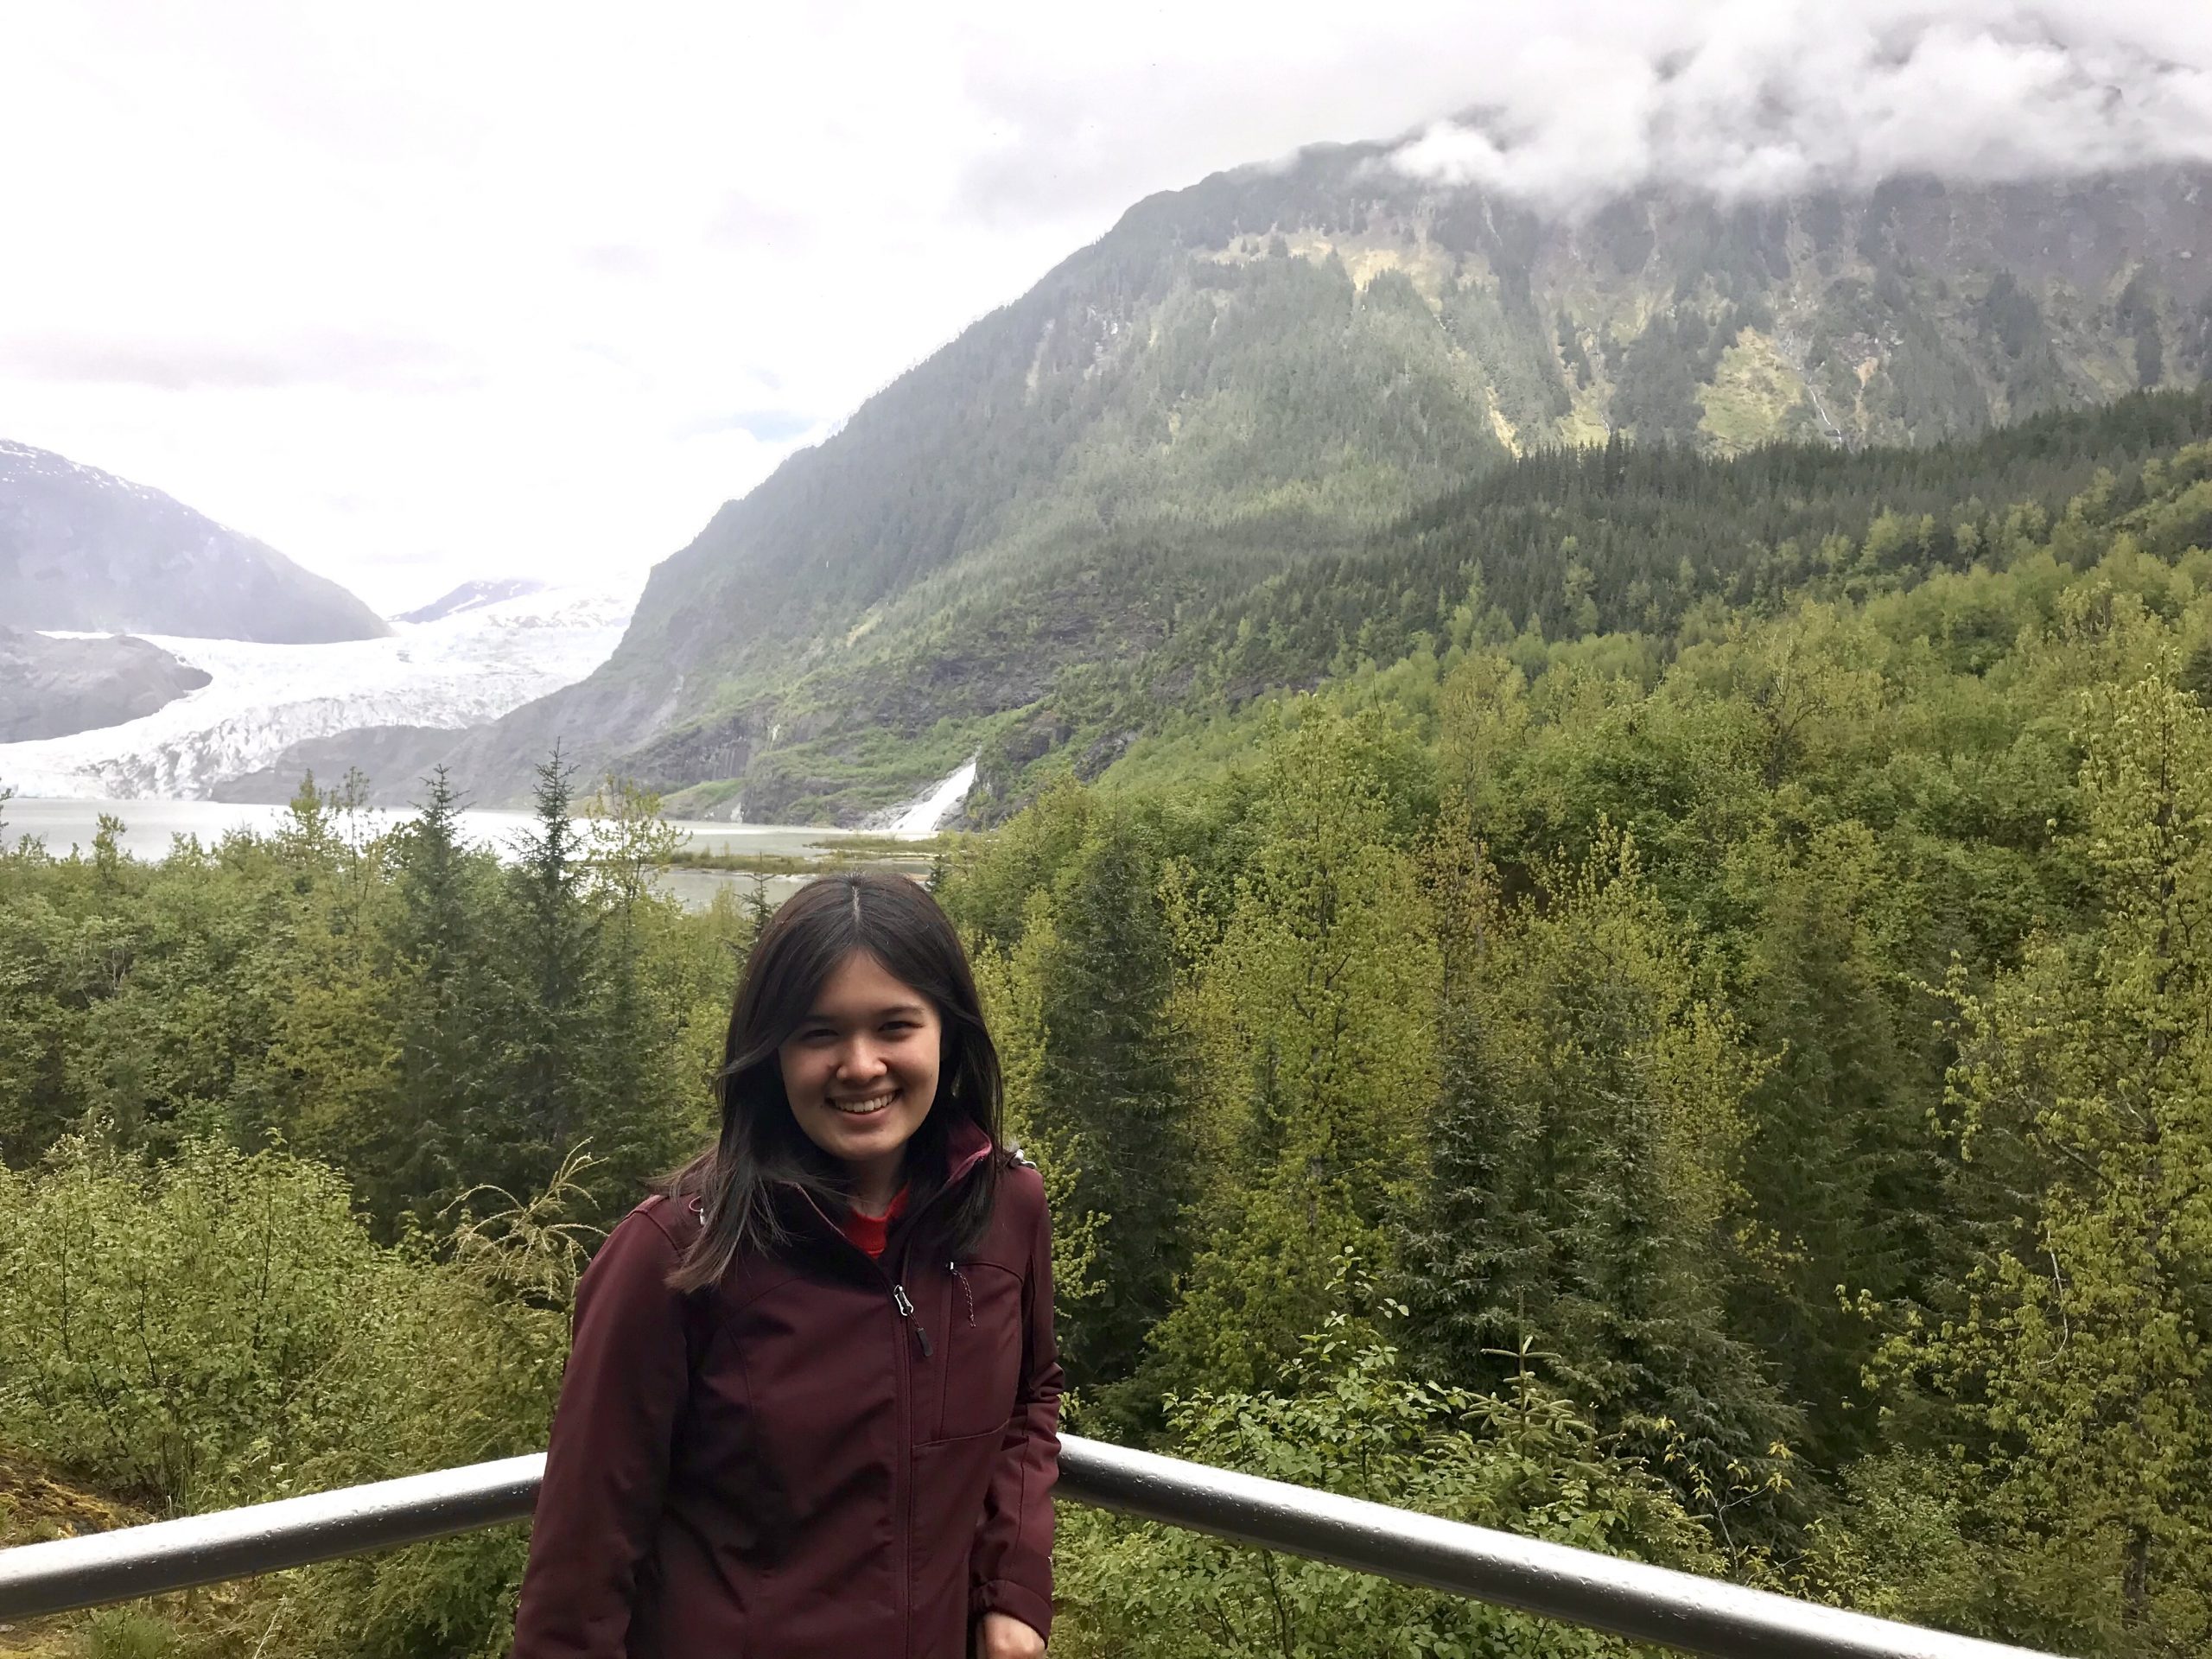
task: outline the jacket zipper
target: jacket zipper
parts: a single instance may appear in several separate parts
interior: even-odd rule
[[[894,1283],[892,1287],[894,1306],[902,1319],[909,1323],[920,1349],[922,1357],[926,1359],[932,1355],[932,1348],[926,1330],[914,1316],[915,1310],[901,1283]]]
[[[897,1594],[904,1654],[906,1642],[911,1642],[911,1536],[913,1527],[911,1470],[915,1437],[912,1362],[906,1342],[896,1342],[899,1403],[899,1456],[893,1477],[893,1508],[904,1519],[897,1529]],[[925,1327],[914,1317],[914,1307],[903,1286],[904,1270],[908,1262],[914,1216],[908,1216],[909,1240],[902,1246],[898,1275],[894,1277],[876,1260],[868,1263],[889,1283],[894,1311],[900,1323],[912,1330],[924,1358],[931,1357],[931,1346]],[[852,1243],[808,1194],[808,1203],[836,1236],[866,1260],[866,1253]],[[931,1202],[950,1190],[950,1184],[932,1196]]]
[[[912,1360],[906,1343],[902,1339],[895,1342],[899,1400],[899,1456],[894,1476],[894,1513],[898,1515],[895,1589],[899,1621],[901,1659],[910,1659],[912,1614],[911,1605],[911,1536],[912,1529],[912,1496],[911,1473],[914,1444]],[[913,1307],[899,1279],[892,1286],[893,1305],[902,1325],[912,1326],[927,1353],[926,1338],[918,1323],[912,1319]],[[902,1253],[900,1281],[905,1263]]]

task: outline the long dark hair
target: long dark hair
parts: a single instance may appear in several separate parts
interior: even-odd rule
[[[891,975],[925,996],[941,1018],[942,1045],[937,1097],[907,1148],[910,1210],[931,1205],[927,1230],[955,1254],[980,1238],[993,1213],[1000,1160],[1002,1077],[966,954],[950,920],[925,887],[902,876],[859,872],[820,877],[788,899],[762,928],[752,948],[732,1008],[716,1090],[721,1127],[715,1144],[664,1184],[671,1196],[698,1204],[704,1224],[669,1279],[672,1287],[687,1292],[715,1284],[743,1253],[785,1251],[791,1240],[779,1203],[795,1188],[835,1207],[849,1202],[839,1171],[799,1128],[784,1090],[778,1051],[812,1010],[823,986],[851,954],[865,951]],[[994,1152],[956,1194],[933,1204],[946,1179],[949,1130],[962,1117],[982,1130]]]

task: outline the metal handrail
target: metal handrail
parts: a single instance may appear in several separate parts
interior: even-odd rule
[[[1062,1438],[1061,1494],[1080,1503],[1719,1659],[2048,1659],[2023,1649],[1848,1612],[1736,1585],[1068,1435]],[[545,1463],[541,1453],[187,1518],[0,1550],[0,1621],[9,1622],[261,1573],[529,1517]]]

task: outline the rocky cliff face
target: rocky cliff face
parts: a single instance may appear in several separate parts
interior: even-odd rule
[[[306,643],[379,638],[390,629],[368,607],[338,584],[312,574],[264,544],[231,531],[162,493],[25,445],[0,441],[0,623],[40,629],[149,633],[271,642]]]
[[[111,727],[154,713],[186,693],[210,683],[210,675],[146,641],[127,637],[55,638],[28,631],[0,627],[0,743],[61,736]]]
[[[2212,174],[2175,168],[2071,184],[1962,188],[1902,179],[1866,194],[1738,205],[1647,193],[1573,220],[1402,175],[1380,145],[1311,152],[1293,167],[1235,172],[1138,204],[1113,231],[872,399],[829,442],[795,457],[656,570],[621,647],[591,678],[465,740],[444,756],[485,800],[517,797],[554,739],[588,769],[611,765],[671,788],[715,782],[760,803],[849,818],[909,795],[956,755],[1015,728],[1048,688],[1150,645],[1186,615],[1318,553],[1342,549],[1513,454],[1620,434],[1727,454],[1778,437],[1840,445],[1929,442],[2146,386],[2194,381],[2212,367]]]

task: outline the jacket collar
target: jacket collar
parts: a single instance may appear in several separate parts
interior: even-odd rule
[[[946,1133],[946,1178],[942,1192],[949,1193],[994,1154],[994,1145],[988,1135],[963,1113],[954,1119]],[[809,1194],[795,1185],[783,1185],[782,1191],[794,1200],[804,1198],[804,1210],[830,1231],[840,1231],[837,1224]]]
[[[956,1119],[946,1137],[947,1187],[956,1185],[990,1156],[994,1149],[990,1139],[973,1120],[963,1114]]]

